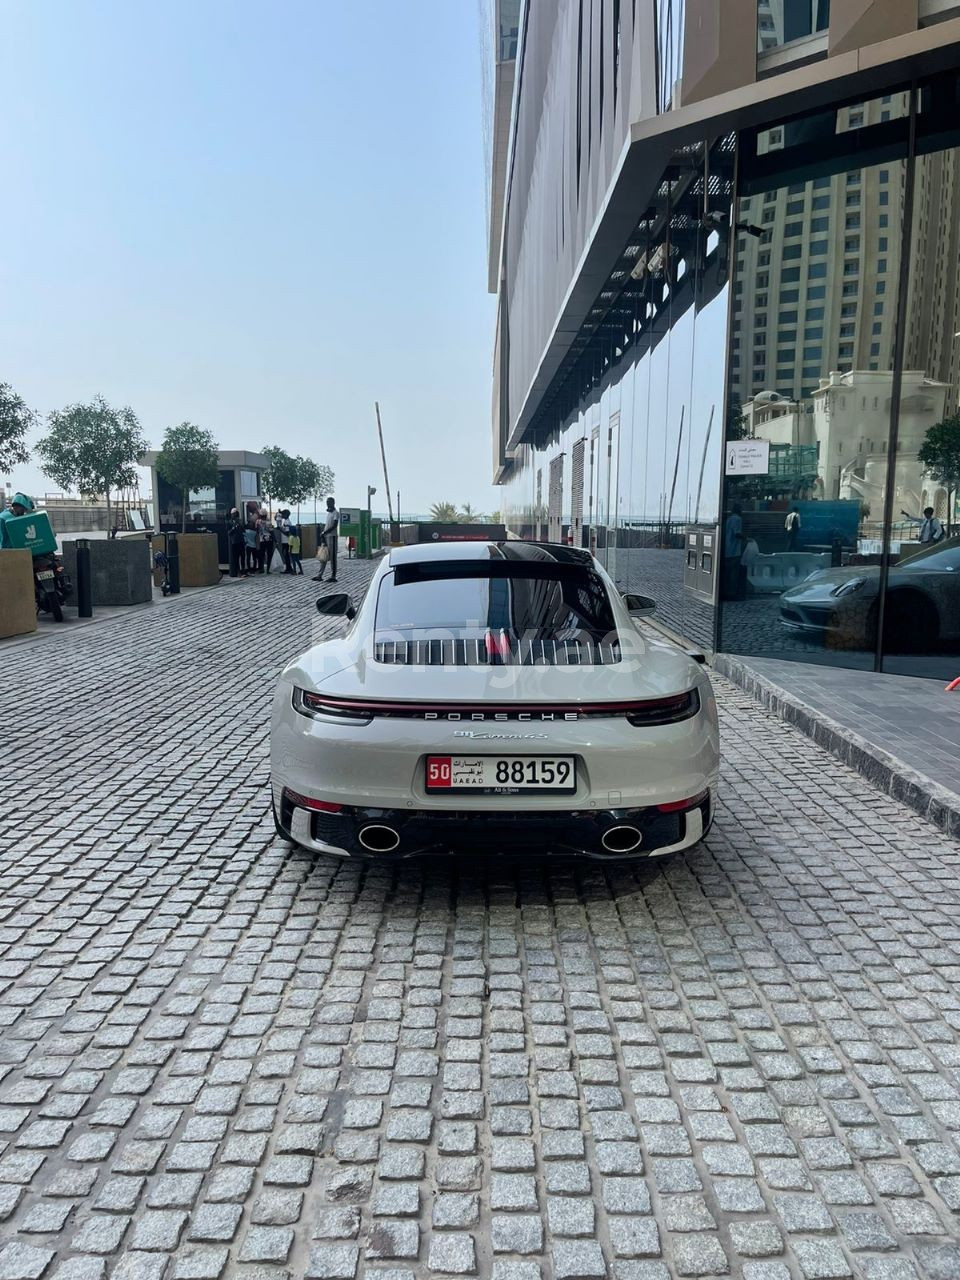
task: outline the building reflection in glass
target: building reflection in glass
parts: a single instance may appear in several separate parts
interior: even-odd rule
[[[757,441],[768,454],[762,473],[725,475],[726,569],[720,647],[732,651],[936,674],[952,669],[960,612],[933,578],[954,573],[930,558],[907,573],[906,562],[931,536],[952,533],[949,489],[917,457],[930,429],[957,411],[959,174],[953,150],[917,156],[911,191],[906,129],[911,97],[905,92],[773,128],[758,136],[738,207],[727,441]],[[907,279],[902,332],[897,329],[902,276]],[[944,529],[924,521],[930,508]]]

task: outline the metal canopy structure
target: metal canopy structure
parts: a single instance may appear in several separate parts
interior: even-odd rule
[[[937,40],[935,29],[914,33],[908,47],[886,46],[865,65],[833,59],[788,71],[705,102],[694,102],[657,117],[634,124],[598,220],[531,381],[503,425],[504,479],[520,446],[547,440],[576,405],[576,390],[588,396],[602,384],[605,374],[639,344],[633,342],[652,325],[644,305],[654,305],[653,332],[665,298],[647,297],[630,275],[645,245],[669,226],[678,255],[672,255],[666,269],[676,271],[684,232],[700,221],[706,235],[715,229],[703,218],[731,204],[736,132],[883,90],[895,78],[948,70],[956,55],[955,46]],[[705,152],[704,139],[710,139],[709,153],[726,161],[706,170],[706,192],[695,172]]]
[[[635,359],[655,345],[682,313],[693,304],[706,305],[727,280],[728,272],[736,139],[732,133],[708,150],[703,143],[691,143],[673,156],[661,176],[653,200],[644,210],[577,334],[573,337],[524,434],[524,441],[539,445],[562,426],[571,414],[603,385],[606,376],[626,359]]]

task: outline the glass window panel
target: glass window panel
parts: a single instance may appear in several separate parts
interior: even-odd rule
[[[829,0],[758,0],[757,15],[758,50],[760,54],[827,29],[829,22]]]
[[[762,475],[724,476],[725,549],[737,553],[724,558],[720,648],[726,650],[869,668],[875,664],[876,638],[864,619],[831,596],[831,588],[880,560],[894,352],[895,307],[874,316],[877,286],[898,280],[899,229],[905,162],[883,157],[887,183],[880,183],[881,165],[862,166],[853,152],[846,157],[847,170],[838,168],[838,150],[828,158],[833,177],[814,172],[816,148],[806,147],[807,196],[823,202],[821,215],[856,235],[825,242],[809,221],[799,242],[808,284],[800,290],[805,319],[819,322],[804,330],[805,343],[799,350],[778,346],[775,386],[745,383],[737,372],[730,374],[751,434],[769,445],[768,471]],[[767,232],[773,250],[782,243],[777,230],[787,225],[785,186],[779,186],[769,206],[777,213]],[[742,235],[736,243],[748,294],[759,256]],[[878,228],[883,215],[891,218],[883,279],[879,279]],[[833,113],[833,137],[848,127],[850,116]],[[804,131],[804,121],[786,128],[788,148]],[[779,317],[781,298],[775,285],[769,292],[770,306]],[[863,125],[876,122],[872,107],[864,107]],[[745,314],[743,334],[749,340],[751,317]],[[892,198],[881,214],[883,193]],[[858,254],[844,260],[845,247]]]
[[[891,524],[888,541],[889,566],[883,625],[883,670],[948,680],[957,674],[960,657],[960,527],[956,512],[957,494],[949,470],[937,465],[938,453],[925,463],[919,455],[925,444],[958,439],[960,429],[956,416],[960,410],[960,283],[956,270],[960,243],[960,148],[919,155],[916,161],[910,245],[910,273],[905,307],[903,373],[898,422],[898,445],[894,475]],[[938,123],[936,100],[925,99],[924,129],[956,128],[957,116],[948,102]],[[897,265],[891,260],[889,276],[895,276]],[[895,171],[890,184],[897,188]]]

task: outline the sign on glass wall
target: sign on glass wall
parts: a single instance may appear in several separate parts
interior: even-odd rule
[[[769,441],[758,439],[728,442],[726,446],[726,460],[725,471],[727,476],[750,475],[766,475],[769,471],[769,461],[770,445]]]

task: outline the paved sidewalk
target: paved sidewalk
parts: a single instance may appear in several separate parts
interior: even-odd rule
[[[663,1280],[731,1275],[736,1280],[955,1280],[960,1274],[960,847],[719,677],[724,777],[715,829],[687,858],[624,865],[460,860],[376,867],[311,857],[276,839],[267,807],[265,730],[276,671],[320,630],[339,625],[316,614],[314,583],[277,578],[77,631],[71,645],[25,644],[4,654],[5,694],[25,732],[7,743],[0,828],[0,1280],[300,1280],[415,1280],[467,1276],[506,1280]],[[344,567],[343,588],[362,592],[367,566]],[[64,696],[51,699],[50,655]]]
[[[951,834],[960,834],[960,692],[945,693],[943,679],[922,679],[781,660],[718,654],[714,667],[870,780]]]

